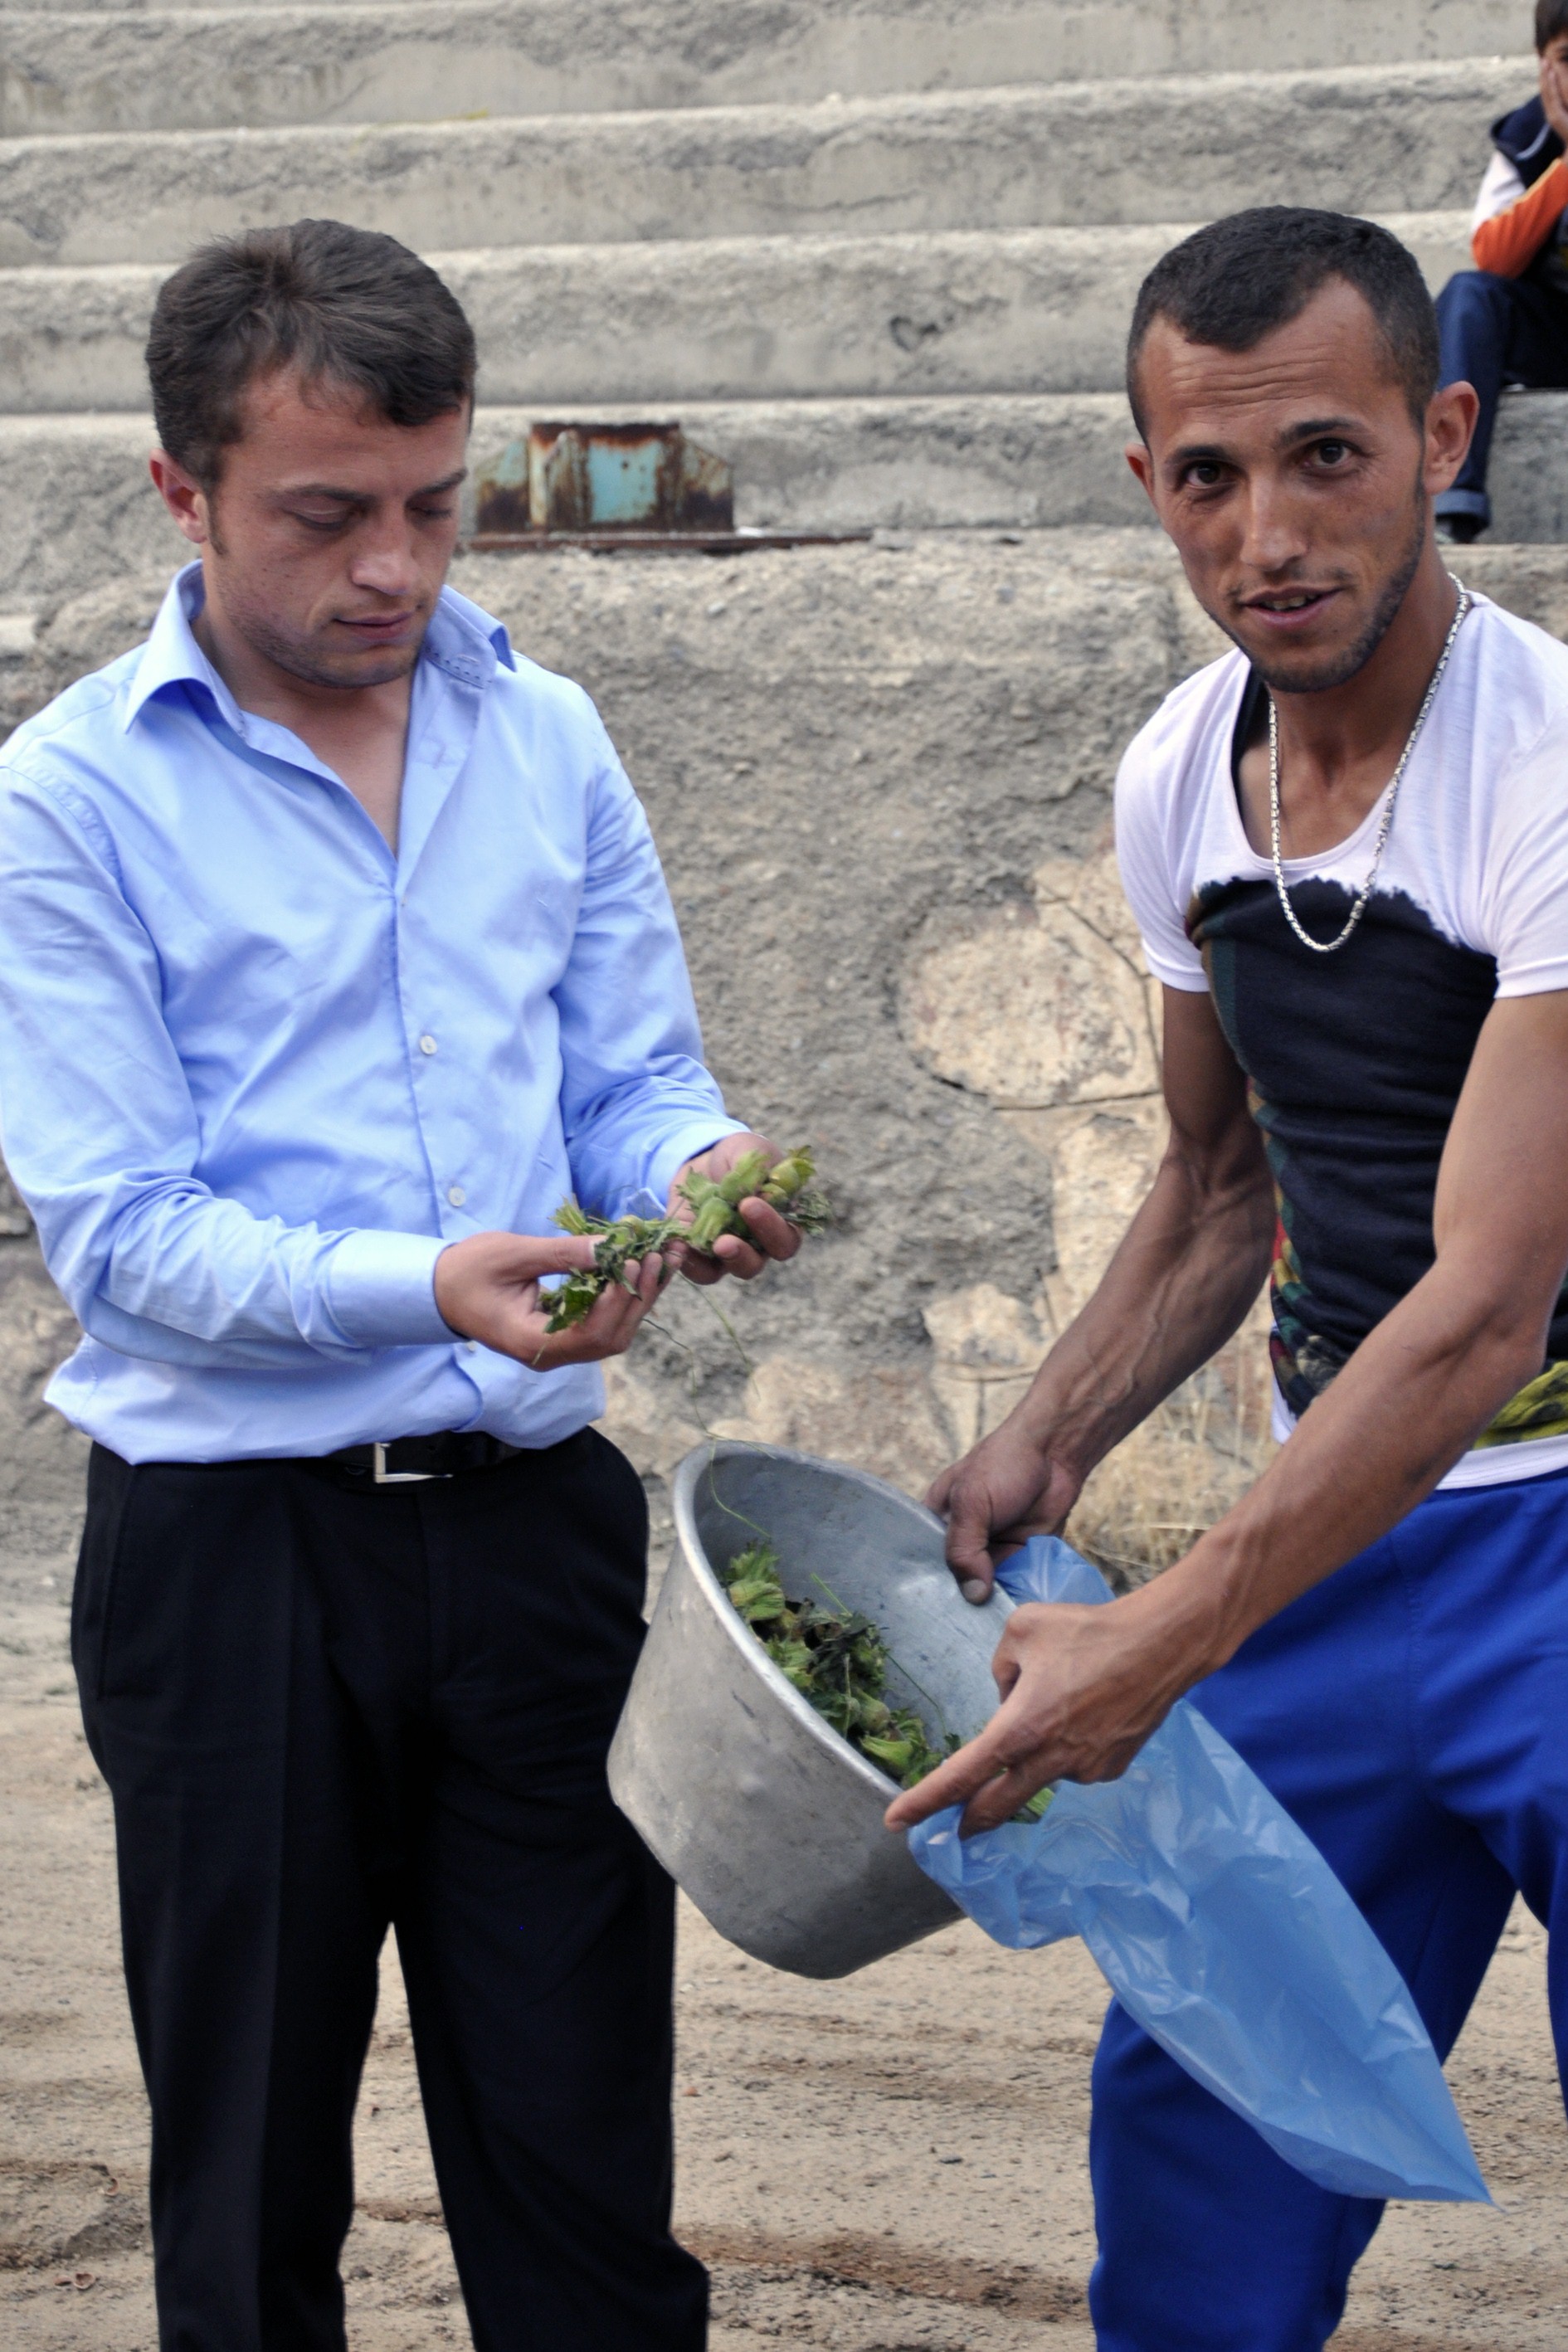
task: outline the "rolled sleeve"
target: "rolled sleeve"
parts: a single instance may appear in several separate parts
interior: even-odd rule
[[[332,1319],[351,1344],[363,1348],[451,1343],[455,1336],[439,1313],[434,1295],[434,1268],[447,1244],[443,1239],[363,1229],[346,1235],[333,1247],[326,1265],[326,1284]]]

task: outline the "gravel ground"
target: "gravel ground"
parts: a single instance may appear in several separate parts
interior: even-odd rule
[[[778,2340],[847,2352],[1089,2352],[1083,2289],[1093,2242],[1084,2155],[1089,2071],[1104,1990],[1080,1946],[1009,1956],[964,1926],[847,1981],[811,1985],[747,1961],[687,1912],[680,1958],[679,2228],[715,2271],[714,2352],[746,2352]],[[9,1504],[0,1553],[0,2334],[11,2352],[153,2352],[155,2342],[144,2218],[145,2117],[118,1969],[109,1803],[82,1742],[65,1646],[74,1507],[24,1498]],[[1450,2072],[1499,2209],[1395,2208],[1363,2269],[1338,2345],[1357,2352],[1560,2352],[1568,2288],[1562,2118],[1544,2013],[1544,1937],[1521,1912],[1510,1926]],[[344,2259],[356,2352],[411,2352],[468,2339],[424,2144],[400,1984],[390,1952],[358,2126],[360,2203]]]

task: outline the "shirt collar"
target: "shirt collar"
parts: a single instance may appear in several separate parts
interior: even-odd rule
[[[245,719],[229,689],[195,640],[192,625],[202,605],[204,591],[202,565],[199,559],[183,567],[172,581],[128,688],[121,727],[128,732],[149,700],[173,687],[196,686],[209,694],[225,720],[243,736]],[[483,690],[499,664],[515,671],[515,662],[505,626],[456,590],[442,589],[420,656],[458,682]]]
[[[448,653],[465,653],[471,662],[478,653],[482,667],[482,684],[499,664],[514,672],[516,666],[506,626],[455,589],[446,585],[442,592],[425,642],[424,653],[445,667]]]

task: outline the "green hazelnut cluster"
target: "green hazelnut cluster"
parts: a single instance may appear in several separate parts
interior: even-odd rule
[[[912,1709],[890,1706],[885,1695],[889,1654],[877,1627],[866,1616],[807,1601],[792,1602],[784,1593],[776,1550],[764,1541],[737,1555],[720,1573],[731,1602],[792,1685],[843,1738],[903,1788],[912,1788],[961,1744],[952,1734],[941,1749],[931,1747],[920,1716]]]
[[[772,1165],[760,1149],[747,1153],[717,1182],[692,1171],[679,1187],[682,1208],[662,1218],[630,1216],[611,1220],[591,1215],[570,1200],[555,1213],[554,1223],[569,1234],[594,1237],[596,1244],[594,1267],[571,1273],[549,1296],[551,1314],[547,1328],[552,1335],[582,1322],[603,1292],[616,1283],[633,1288],[627,1268],[678,1239],[708,1255],[721,1235],[750,1236],[739,1203],[750,1198],[761,1198],[805,1234],[820,1234],[832,1222],[830,1206],[814,1185],[815,1165],[810,1149],[800,1146]]]
[[[963,1744],[955,1734],[947,1733],[941,1748],[932,1746],[921,1716],[914,1709],[892,1706],[886,1697],[886,1679],[892,1657],[879,1628],[862,1613],[811,1601],[792,1601],[785,1594],[777,1551],[766,1539],[741,1552],[718,1571],[732,1604],[788,1680],[850,1745],[906,1790],[914,1788]],[[1048,1788],[1028,1799],[1013,1818],[1024,1823],[1038,1822],[1052,1801]]]

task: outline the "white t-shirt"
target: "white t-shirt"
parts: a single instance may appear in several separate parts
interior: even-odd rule
[[[1274,1175],[1280,1218],[1272,1281],[1278,1433],[1284,1434],[1372,1328],[1433,1263],[1432,1208],[1441,1150],[1480,1027],[1494,999],[1568,988],[1568,647],[1478,596],[1407,768],[1373,895],[1352,940],[1334,956],[1314,956],[1293,937],[1279,908],[1270,860],[1252,849],[1241,820],[1236,779],[1239,721],[1261,690],[1242,654],[1232,652],[1175,690],[1128,749],[1117,781],[1115,829],[1123,883],[1154,974],[1173,989],[1212,992],[1224,1030],[1245,1071]],[[1568,1290],[1552,1320],[1547,1367],[1442,1483],[1455,1486],[1514,1479],[1568,1465]],[[1335,937],[1370,869],[1386,794],[1351,836],[1330,850],[1284,865],[1295,913],[1316,938]]]

